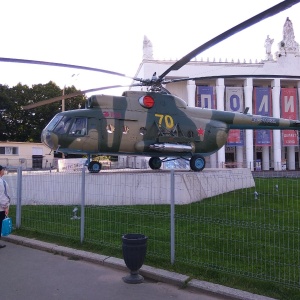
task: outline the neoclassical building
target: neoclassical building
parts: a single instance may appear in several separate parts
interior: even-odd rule
[[[247,108],[249,113],[290,119],[299,119],[300,69],[300,52],[299,45],[295,40],[292,22],[288,17],[283,27],[283,37],[276,51],[272,53],[273,39],[267,36],[264,47],[266,54],[265,58],[259,62],[221,61],[206,61],[195,59],[191,61],[179,70],[170,72],[165,79],[188,77],[199,78],[191,80],[167,84],[166,87],[169,91],[185,100],[189,106],[193,106],[242,112]],[[215,168],[228,166],[246,167],[259,170],[281,170],[285,169],[292,170],[299,169],[299,139],[298,132],[291,130],[231,130],[230,134],[226,145],[216,153],[207,158],[207,167]],[[152,44],[145,36],[143,58],[135,77],[151,78],[154,73],[161,74],[172,65],[174,61],[153,60]]]

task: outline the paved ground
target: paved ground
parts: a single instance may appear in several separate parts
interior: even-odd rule
[[[0,281],[1,300],[36,300],[70,299],[75,300],[113,299],[132,300],[136,299],[153,300],[158,299],[213,300],[237,299],[252,300],[266,300],[270,298],[260,296],[200,281],[192,280],[186,289],[180,288],[187,279],[186,276],[145,266],[139,272],[144,275],[145,279],[144,283],[138,284],[125,284],[121,278],[129,274],[123,260],[50,244],[11,235],[1,242],[8,246],[0,250],[0,268],[1,272]]]

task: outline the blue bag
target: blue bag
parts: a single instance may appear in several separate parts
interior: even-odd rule
[[[1,236],[8,236],[12,231],[12,219],[8,217],[6,217],[2,222],[2,229]]]

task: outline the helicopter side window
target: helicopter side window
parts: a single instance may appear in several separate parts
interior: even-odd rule
[[[123,127],[123,134],[127,134],[129,131],[129,127],[125,125]]]
[[[145,127],[141,127],[140,130],[140,135],[145,135],[147,133],[147,129]]]
[[[64,116],[57,125],[53,131],[54,132],[60,134],[65,134],[68,130],[68,129],[70,126],[72,120],[73,119],[67,116]]]
[[[115,130],[115,126],[111,124],[110,124],[106,126],[106,129],[108,133],[113,133]]]
[[[189,138],[193,138],[194,136],[194,132],[191,130],[189,130],[187,134],[187,135]]]
[[[69,132],[69,134],[76,135],[85,135],[87,131],[87,118],[75,118],[74,122],[73,123]]]

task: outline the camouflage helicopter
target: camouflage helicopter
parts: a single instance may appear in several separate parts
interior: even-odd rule
[[[140,155],[150,157],[149,164],[150,168],[155,170],[160,169],[163,161],[169,159],[184,158],[188,160],[193,171],[202,171],[205,167],[205,157],[217,151],[225,145],[230,129],[287,129],[300,130],[300,121],[247,114],[247,110],[240,113],[193,107],[188,107],[185,101],[174,95],[164,88],[164,84],[181,81],[198,79],[192,77],[167,80],[165,78],[168,73],[179,69],[200,53],[236,33],[292,6],[300,1],[292,0],[287,0],[276,5],[230,29],[207,42],[180,59],[162,74],[158,76],[155,73],[151,79],[131,78],[136,82],[129,86],[146,86],[148,91],[125,91],[122,96],[94,95],[87,99],[85,108],[57,113],[41,134],[41,141],[52,150],[66,154],[88,154],[88,168],[90,172],[96,173],[101,170],[101,163],[91,160],[92,155]],[[123,74],[106,70],[58,63],[8,58],[0,58],[1,62],[8,62],[47,65],[59,67],[74,68],[106,73],[119,76],[128,77]],[[93,89],[45,100],[23,107],[25,110],[76,96],[80,94],[113,88],[122,87],[121,84]],[[273,79],[277,75],[272,74]]]

